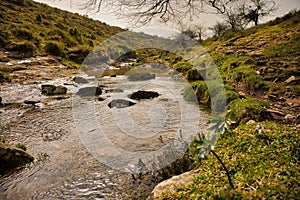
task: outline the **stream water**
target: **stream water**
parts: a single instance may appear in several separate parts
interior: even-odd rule
[[[0,199],[145,199],[150,193],[157,182],[155,173],[150,173],[146,178],[136,181],[128,171],[136,172],[135,164],[142,160],[149,171],[153,170],[153,163],[164,154],[165,158],[169,157],[170,144],[177,147],[178,153],[183,153],[185,147],[174,140],[179,137],[188,143],[194,134],[207,128],[208,113],[198,110],[198,105],[184,101],[181,93],[183,88],[188,83],[179,80],[175,81],[167,76],[157,76],[154,80],[132,82],[127,80],[126,76],[117,76],[115,77],[101,77],[98,84],[103,86],[104,93],[100,96],[105,100],[101,101],[94,98],[82,98],[73,94],[82,86],[78,85],[66,85],[69,93],[59,100],[54,97],[42,96],[40,90],[40,84],[24,85],[15,84],[2,87],[0,95],[7,102],[22,102],[27,99],[41,100],[40,106],[36,107],[26,105],[19,107],[1,110],[1,123],[6,125],[7,129],[3,129],[3,134],[8,135],[8,142],[25,144],[28,152],[34,155],[35,159],[34,163],[15,173],[0,178]],[[127,95],[138,90],[149,90],[158,92],[160,96],[154,99],[138,100],[133,100],[136,104],[127,108],[108,108],[108,103],[114,99],[128,99]],[[57,85],[70,82],[65,78],[46,82]],[[95,85],[95,77],[84,77],[90,80],[89,85]],[[174,161],[175,157],[171,156],[167,163]],[[121,89],[117,94],[113,89]]]

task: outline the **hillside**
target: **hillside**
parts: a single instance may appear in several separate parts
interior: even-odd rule
[[[252,98],[250,97],[261,99],[271,103],[269,107],[268,111],[272,119],[284,123],[289,124],[293,127],[299,130],[300,116],[300,79],[299,75],[300,51],[300,11],[293,11],[287,15],[264,24],[236,33],[228,31],[220,38],[211,38],[203,42],[204,47],[214,61],[224,81],[228,88],[232,87],[239,95],[232,92],[228,92],[227,97],[227,104],[235,99]],[[192,86],[199,100],[209,104],[210,99],[205,95],[205,91],[201,90],[201,85],[207,83],[199,81],[192,81]],[[184,70],[188,79],[194,79],[188,76],[196,69],[190,66]],[[203,66],[197,67],[198,63],[194,63],[197,70],[204,70]],[[242,116],[247,119],[254,118],[256,116]],[[190,54],[197,52],[197,47]]]
[[[53,8],[45,4],[37,3],[30,0],[15,0],[11,1],[7,0],[0,1],[0,47],[5,51],[9,51],[10,53],[9,57],[15,57],[19,58],[30,57],[40,55],[52,55],[61,57],[61,61],[68,60],[80,64],[89,52],[101,42],[107,38],[122,31],[122,29],[117,27],[113,27],[99,21],[96,21],[77,14],[72,13]],[[0,61],[5,59],[6,58],[0,57]]]

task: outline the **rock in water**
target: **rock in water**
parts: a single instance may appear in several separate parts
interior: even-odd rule
[[[88,87],[80,88],[76,94],[77,95],[82,97],[87,96],[85,97],[90,96],[94,96],[101,95],[102,93],[102,89],[100,87],[90,86],[92,87]]]
[[[137,99],[135,100],[144,99],[149,99],[157,97],[160,95],[159,93],[151,91],[144,91],[140,90],[136,92],[127,96],[131,99]]]
[[[12,169],[21,166],[34,160],[34,157],[29,154],[23,150],[19,148],[11,146],[7,144],[0,142],[0,174],[2,174],[8,169]]]
[[[156,75],[155,74],[147,73],[131,73],[133,74],[129,74],[128,79],[128,80],[133,81],[141,81],[146,80],[155,79]]]
[[[89,82],[85,79],[85,78],[77,76],[78,77],[74,77],[73,80],[74,82],[80,84],[85,84]]]
[[[122,99],[115,99],[111,101],[108,105],[110,108],[116,107],[117,108],[123,108],[132,106],[136,104],[135,102],[130,101]]]
[[[67,88],[63,86],[58,86],[47,84],[43,85],[42,86],[42,94],[49,96],[50,95],[55,95],[66,94],[67,92]]]

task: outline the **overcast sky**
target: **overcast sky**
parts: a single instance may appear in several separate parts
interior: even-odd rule
[[[171,24],[161,24],[153,22],[145,27],[141,28],[137,28],[127,22],[126,19],[118,19],[118,17],[112,13],[105,10],[98,12],[91,12],[87,13],[87,11],[80,9],[79,3],[83,1],[77,0],[36,0],[34,1],[45,3],[53,7],[55,7],[72,12],[78,13],[83,15],[88,14],[89,17],[106,23],[110,25],[117,26],[124,28],[128,28],[131,30],[139,31],[143,31],[150,34],[154,34],[162,36],[168,34],[166,35],[171,35],[177,29]],[[262,21],[268,21],[278,16],[281,16],[287,13],[291,10],[296,9],[300,9],[300,0],[275,0],[277,5],[278,9],[272,16],[267,17]],[[207,27],[211,26],[216,23],[216,21],[220,20],[217,16],[213,15],[205,15],[203,14],[198,17],[200,19],[195,22],[201,24]]]

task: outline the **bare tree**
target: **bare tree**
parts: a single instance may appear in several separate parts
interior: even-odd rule
[[[203,27],[205,26],[199,25],[194,25],[186,29],[181,30],[181,33],[188,36],[193,39],[199,42],[203,41],[203,37],[205,37],[205,30],[207,30]]]
[[[249,6],[246,6],[246,5],[241,9],[243,10],[244,18],[252,22],[256,25],[258,25],[260,19],[271,14],[272,13],[277,9],[275,1],[271,0],[247,0],[250,2],[246,4]]]
[[[229,28],[229,27],[226,23],[222,22],[217,22],[214,26],[210,28],[213,32],[214,36],[219,37],[223,35]]]
[[[200,13],[211,13],[218,14],[224,17],[234,30],[236,28],[232,23],[239,24],[242,20],[244,24],[246,21],[250,22],[252,21],[256,24],[258,24],[258,20],[263,17],[268,15],[273,12],[275,8],[275,4],[274,0],[179,0],[108,0],[85,0],[82,5],[84,9],[99,11],[103,5],[103,7],[110,7],[116,10],[118,10],[121,15],[129,18],[136,24],[141,24],[143,25],[155,19],[159,19],[165,22],[172,20],[177,22],[184,18],[192,18]]]

